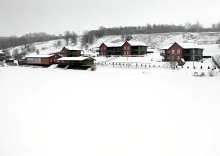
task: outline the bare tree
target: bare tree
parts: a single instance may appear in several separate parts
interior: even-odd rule
[[[216,56],[212,57],[212,61],[215,66],[217,66],[218,69],[220,69],[220,55],[214,55]]]
[[[175,69],[178,64],[177,61],[174,56],[171,56],[170,59],[170,67],[171,69]]]
[[[62,42],[61,40],[57,40],[59,41],[55,41],[53,45],[56,47],[60,47]]]
[[[87,45],[88,47],[88,44],[92,44],[94,40],[94,38],[93,34],[87,31],[84,31],[83,34],[81,41],[82,46],[86,46]]]
[[[178,63],[175,61],[170,61],[170,65],[171,69],[175,69]]]
[[[70,31],[65,31],[64,34],[64,38],[66,42],[66,46],[67,45],[69,44],[69,40],[71,36],[71,35]]]
[[[202,24],[201,24],[197,21],[195,25],[197,33],[198,32],[200,32],[201,31],[203,27]]]
[[[78,35],[73,31],[70,35],[70,39],[73,44],[76,44],[77,42],[77,37]]]
[[[22,55],[20,54],[18,49],[14,49],[12,53],[12,57],[17,60],[21,59],[22,57]]]

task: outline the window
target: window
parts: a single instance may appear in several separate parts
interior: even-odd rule
[[[175,50],[172,50],[172,54],[176,53],[175,52]]]
[[[127,49],[128,50],[131,48],[128,46]]]
[[[125,45],[124,50],[126,50],[126,46]]]
[[[177,60],[179,61],[180,60],[180,56],[177,56]]]
[[[28,58],[27,61],[29,63],[41,63],[41,58]]]
[[[177,52],[177,54],[180,54],[180,49],[178,49]]]
[[[175,60],[175,57],[173,56],[171,56],[171,60]]]

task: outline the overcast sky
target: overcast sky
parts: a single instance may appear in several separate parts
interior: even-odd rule
[[[212,24],[220,21],[219,8],[220,4],[220,0],[107,0],[35,0],[0,0],[0,36],[6,36],[15,35],[20,36],[32,32],[45,32],[51,34],[56,34],[62,33],[67,30],[74,31],[78,34],[86,30],[98,29],[100,25],[106,27],[125,26],[144,26],[148,23],[153,24],[180,24],[184,25],[187,21],[193,23],[198,21],[206,27],[210,27]]]

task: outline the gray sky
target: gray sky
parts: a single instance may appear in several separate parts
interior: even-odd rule
[[[100,25],[106,27],[125,26],[144,26],[148,23],[153,24],[180,24],[184,25],[187,21],[193,23],[198,21],[206,27],[210,27],[212,24],[220,21],[219,11],[220,1],[218,0],[110,0],[106,1],[102,0],[0,0],[0,36],[4,36],[15,35],[20,36],[32,32],[44,32],[52,34],[57,34],[62,33],[67,30],[74,31],[78,34],[83,32],[85,30],[98,29]]]

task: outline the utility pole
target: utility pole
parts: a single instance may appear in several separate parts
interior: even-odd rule
[[[195,49],[193,49],[193,70],[194,68],[194,61]]]

